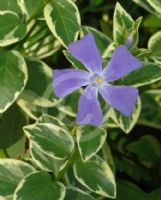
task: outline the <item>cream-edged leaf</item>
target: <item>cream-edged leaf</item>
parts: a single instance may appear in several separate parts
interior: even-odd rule
[[[90,160],[84,163],[80,160],[77,161],[74,166],[74,173],[77,180],[83,185],[93,192],[106,197],[115,198],[116,196],[116,185],[114,176],[112,171],[108,164],[103,159],[98,156],[95,156]]]
[[[26,27],[21,21],[20,17],[15,13],[11,11],[0,11],[0,46],[2,47],[10,45],[17,42],[23,38],[27,32]]]
[[[72,0],[65,0],[67,1],[61,0],[51,0],[49,4],[47,4],[44,10],[44,16],[47,24],[49,28],[54,35],[61,43],[63,45],[66,47],[72,42],[76,40],[78,36],[80,29],[80,17],[78,9]]]
[[[63,184],[58,182],[53,182],[52,176],[46,172],[40,171],[36,172],[35,172],[28,175],[20,182],[15,191],[14,194],[13,200],[27,200],[31,199],[38,200],[43,200],[47,198],[49,200],[63,200],[65,195],[65,188]]]
[[[26,84],[28,76],[26,64],[24,59],[21,55],[21,54],[16,51],[14,51],[0,50],[0,75],[1,73],[0,86],[1,95],[0,104],[0,113],[1,113],[8,109],[8,107],[12,105],[12,104],[17,98],[24,88]]]
[[[66,195],[64,200],[70,200],[68,199],[73,200],[95,200],[94,197],[93,197],[87,193],[77,188],[73,187],[67,187],[66,191]]]
[[[129,117],[124,116],[124,115],[117,111],[113,109],[112,108],[111,117],[114,121],[125,133],[129,133],[133,128],[137,122],[138,119],[141,111],[141,102],[139,97],[138,100],[134,109],[133,114]]]
[[[30,165],[22,161],[14,159],[0,159],[0,198],[1,200],[1,195],[5,199],[13,195],[14,191],[21,180],[22,179],[28,174],[35,171],[35,169]]]
[[[76,137],[80,154],[83,161],[87,161],[97,153],[100,149],[104,143],[106,139],[107,134],[105,130],[102,128],[98,128],[91,126],[82,126],[77,129]]]
[[[44,153],[43,152],[37,145],[32,143],[31,141],[30,143],[30,152],[31,156],[34,161],[40,168],[41,169],[45,171],[52,172],[54,173],[55,177],[58,177],[59,172],[66,166],[67,162],[66,158],[65,160],[61,160],[55,159]]]
[[[38,123],[24,127],[24,130],[26,135],[32,143],[37,145],[41,150],[44,153],[55,159],[63,160],[69,157],[73,151],[74,149],[74,142],[71,135],[64,129],[56,125],[49,123]]]

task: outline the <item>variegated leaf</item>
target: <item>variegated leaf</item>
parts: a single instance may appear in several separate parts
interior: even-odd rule
[[[80,29],[80,18],[78,9],[72,0],[65,0],[67,1],[61,0],[51,0],[49,4],[45,7],[44,12],[45,19],[47,24],[49,28],[56,38],[60,41],[62,45],[67,46],[72,42],[77,39]]]
[[[133,112],[132,116],[131,117],[127,117],[122,114],[119,112],[113,109],[111,115],[111,116],[114,121],[125,133],[129,133],[132,130],[136,123],[140,114],[141,110],[141,102],[139,97],[138,100]]]
[[[75,176],[79,182],[90,190],[98,194],[106,197],[115,198],[116,196],[116,185],[113,173],[111,169],[108,164],[103,159],[98,156],[94,156],[93,158],[85,163],[84,163],[80,160],[77,161],[74,166],[74,172]]]
[[[70,134],[64,129],[56,125],[49,123],[38,123],[24,127],[24,130],[26,135],[32,143],[37,145],[43,153],[44,153],[55,159],[63,160],[69,157],[72,152],[74,148],[74,142]]]
[[[46,172],[41,171],[39,172],[35,172],[28,175],[20,182],[15,191],[14,194],[13,200],[27,200],[31,199],[38,200],[43,200],[47,198],[49,200],[63,200],[65,195],[65,188],[63,184],[58,182],[53,182],[51,175]]]
[[[21,21],[20,17],[15,13],[11,11],[0,11],[0,46],[2,47],[10,45],[17,42],[22,39],[25,35],[27,31],[26,32],[26,27]]]
[[[31,141],[30,143],[30,152],[31,156],[34,161],[40,168],[40,169],[51,172],[54,172],[55,177],[58,177],[59,172],[66,166],[67,162],[66,158],[65,160],[59,160],[55,159],[44,153],[41,150],[37,145],[32,143]]]
[[[24,58],[16,51],[14,51],[0,50],[0,67],[1,77],[4,77],[0,79],[0,89],[1,93],[0,106],[0,113],[1,113],[7,110],[9,106],[13,105],[12,104],[17,98],[24,88],[26,84],[28,76],[26,65]]]
[[[9,200],[7,199],[13,196],[14,191],[21,180],[22,179],[28,174],[35,171],[35,169],[30,165],[22,161],[14,159],[0,159],[0,200],[2,195],[3,198]]]
[[[98,128],[91,126],[82,126],[77,129],[76,137],[78,145],[79,151],[81,155],[82,160],[86,162],[87,161],[95,155],[100,149],[104,143],[106,139],[107,134],[105,130],[102,128]]]
[[[94,197],[93,197],[87,193],[77,188],[73,187],[68,187],[66,190],[66,195],[64,200],[95,200]]]

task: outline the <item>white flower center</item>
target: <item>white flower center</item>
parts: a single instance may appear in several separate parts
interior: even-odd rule
[[[96,74],[92,75],[92,77],[90,79],[91,85],[97,87],[99,87],[101,84],[102,86],[102,84],[104,81],[103,77],[101,75]]]

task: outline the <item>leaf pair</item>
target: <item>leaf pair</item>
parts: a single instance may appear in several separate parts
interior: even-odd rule
[[[55,178],[59,180],[62,176],[69,164],[72,165],[74,162],[74,173],[77,180],[91,191],[104,196],[112,197],[116,195],[116,188],[115,181],[113,173],[108,164],[99,157],[95,155],[101,148],[106,138],[106,132],[104,129],[100,128],[95,129],[94,127],[79,127],[76,133],[76,139],[78,144],[78,148],[81,156],[81,159],[79,155],[74,155],[75,149],[74,151],[75,146],[74,141],[65,125],[60,121],[56,118],[47,115],[43,115],[37,122],[36,124],[27,126],[24,129],[25,133],[29,139],[30,145],[30,151],[31,155],[37,166],[42,170],[49,172],[54,172]],[[97,181],[91,181],[94,177]],[[86,173],[82,172],[86,171]]]

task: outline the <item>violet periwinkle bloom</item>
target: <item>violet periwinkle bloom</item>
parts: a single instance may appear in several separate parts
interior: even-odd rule
[[[83,37],[82,39],[72,43],[68,46],[68,50],[72,56],[84,64],[88,71],[85,71],[77,69],[73,69],[53,70],[53,85],[55,96],[63,98],[82,86],[86,86],[79,100],[78,106],[77,121],[78,124],[90,124],[96,126],[100,126],[103,122],[103,115],[98,99],[98,93],[101,95],[107,104],[119,111],[126,116],[131,116],[136,102],[138,97],[138,91],[136,88],[129,86],[119,86],[111,85],[110,83],[121,78],[131,72],[141,67],[142,63],[136,58],[132,55],[126,46],[122,45],[118,46],[115,50],[113,54],[111,59],[106,67],[102,70],[102,60],[100,54],[98,50],[92,33],[90,33]]]

